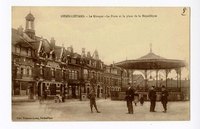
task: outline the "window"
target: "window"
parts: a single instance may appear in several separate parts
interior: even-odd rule
[[[26,48],[22,47],[21,48],[21,54],[26,55],[28,54],[26,53],[28,53]]]
[[[119,78],[118,80],[118,86],[122,85],[121,84],[121,80]]]
[[[17,74],[21,74],[20,73],[19,67],[15,68],[17,69]]]
[[[29,68],[27,68],[27,75],[29,76],[30,75],[29,70]]]
[[[98,81],[100,81],[100,73],[98,73]]]
[[[19,53],[20,53],[20,47],[18,45],[16,48],[16,52]]]
[[[92,72],[92,75],[95,80],[96,78],[96,73],[94,72]]]
[[[43,68],[42,67],[41,65],[40,70],[40,71],[41,76],[44,72]]]
[[[28,49],[28,56],[31,56],[31,49]]]
[[[24,72],[24,69],[22,67],[21,69],[21,74],[25,73]]]
[[[91,73],[92,72],[88,71],[88,78],[91,79]]]
[[[52,77],[56,76],[55,75],[55,68],[52,68]]]
[[[75,71],[74,78],[75,79],[77,80],[78,78],[78,73],[79,72]]]
[[[72,72],[73,71],[69,70],[69,79],[72,79]]]
[[[75,64],[76,63],[76,59],[72,58],[71,59],[71,63]]]
[[[75,73],[72,69],[71,75],[72,73],[72,79],[76,79],[74,78],[75,74],[74,76]]]
[[[83,70],[84,75],[84,79],[88,79],[88,70],[86,69]]]
[[[69,71],[69,79],[79,80],[78,79],[78,71],[70,70]]]

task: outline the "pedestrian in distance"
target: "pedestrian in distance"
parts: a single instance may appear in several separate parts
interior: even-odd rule
[[[134,103],[136,107],[137,105],[137,104],[139,101],[139,95],[137,90],[134,94]]]
[[[161,91],[162,89],[161,97],[161,102],[163,106],[164,110],[163,112],[166,113],[167,112],[167,108],[168,98],[167,99],[168,95],[168,91],[167,91],[165,86],[162,86],[162,87]]]
[[[126,92],[126,96],[125,99],[127,103],[128,113],[126,114],[133,114],[133,106],[132,102],[134,98],[134,91],[132,87],[131,88],[130,84],[128,84],[128,88]]]
[[[143,106],[144,100],[143,94],[142,96],[141,94],[140,101],[140,105]]]
[[[155,110],[156,102],[156,98],[157,96],[156,95],[155,86],[152,86],[150,90],[148,95],[150,100],[150,112],[157,112]]]
[[[48,100],[47,99],[47,90],[45,90],[44,93],[44,101]]]
[[[94,107],[95,108],[97,113],[102,113],[97,109],[96,100],[96,96],[94,88],[93,90],[92,88],[90,92],[87,96],[87,98],[90,99],[90,105],[91,113],[93,113],[93,105]]]

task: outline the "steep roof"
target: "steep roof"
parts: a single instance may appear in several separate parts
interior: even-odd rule
[[[31,11],[25,18],[28,20],[34,20],[35,18],[31,13]]]
[[[31,42],[35,42],[37,41],[32,39],[25,33],[23,33],[23,37],[26,41]]]
[[[12,29],[12,44],[16,44],[20,42],[23,42],[22,38],[20,38],[18,34],[18,30],[17,30],[13,28]]]
[[[92,56],[93,59],[98,60],[99,60],[99,57],[98,52],[99,51],[95,50]]]
[[[28,42],[25,40],[27,39],[25,39],[21,36],[18,34],[18,30],[17,30],[13,28],[12,29],[12,44],[15,45],[21,45],[21,46],[34,48],[34,46]]]
[[[154,69],[172,69],[179,68],[187,66],[187,63],[183,60],[167,59],[159,56],[151,52],[146,55],[134,60],[125,60],[114,64],[117,66],[127,69],[144,69],[142,70],[146,69],[147,70],[152,69],[156,70]]]
[[[50,44],[47,39],[43,39],[43,44],[45,52],[48,53],[52,50],[52,48]]]
[[[151,52],[146,55],[139,58],[138,59],[138,60],[151,59],[165,59],[165,58],[155,54]]]

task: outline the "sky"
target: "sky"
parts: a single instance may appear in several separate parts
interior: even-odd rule
[[[53,36],[56,41],[56,45],[60,46],[64,45],[65,49],[66,48],[72,45],[75,52],[81,54],[82,48],[86,48],[86,52],[90,51],[91,55],[97,49],[100,59],[107,65],[128,59],[136,59],[149,53],[150,51],[150,44],[152,44],[152,49],[153,53],[162,57],[169,59],[174,59],[185,60],[189,65],[190,57],[190,8],[185,9],[182,7],[171,8],[125,7],[74,7],[26,7],[13,6],[12,9],[12,28],[17,29],[21,24],[24,29],[25,27],[25,18],[30,11],[35,18],[35,31],[37,36],[41,36],[49,41]],[[189,69],[182,69],[183,78],[189,74]],[[169,77],[175,78],[177,76],[174,70]],[[77,15],[74,17],[60,17],[63,15],[68,15],[72,16]],[[83,17],[76,17],[80,14]],[[184,16],[180,14],[184,12]]]

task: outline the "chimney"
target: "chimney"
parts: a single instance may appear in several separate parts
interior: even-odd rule
[[[82,48],[82,53],[85,53],[85,48]]]
[[[50,41],[52,47],[55,48],[55,41],[53,37],[52,37]]]
[[[73,45],[70,46],[71,50],[71,53],[73,53]]]
[[[82,52],[81,56],[84,57],[86,57],[85,52],[85,48],[82,48]]]
[[[67,47],[67,51],[69,51],[71,53],[70,47]]]
[[[23,36],[23,29],[21,24],[18,29],[18,34],[21,36]]]
[[[87,52],[87,57],[90,58],[91,56],[90,52]]]

